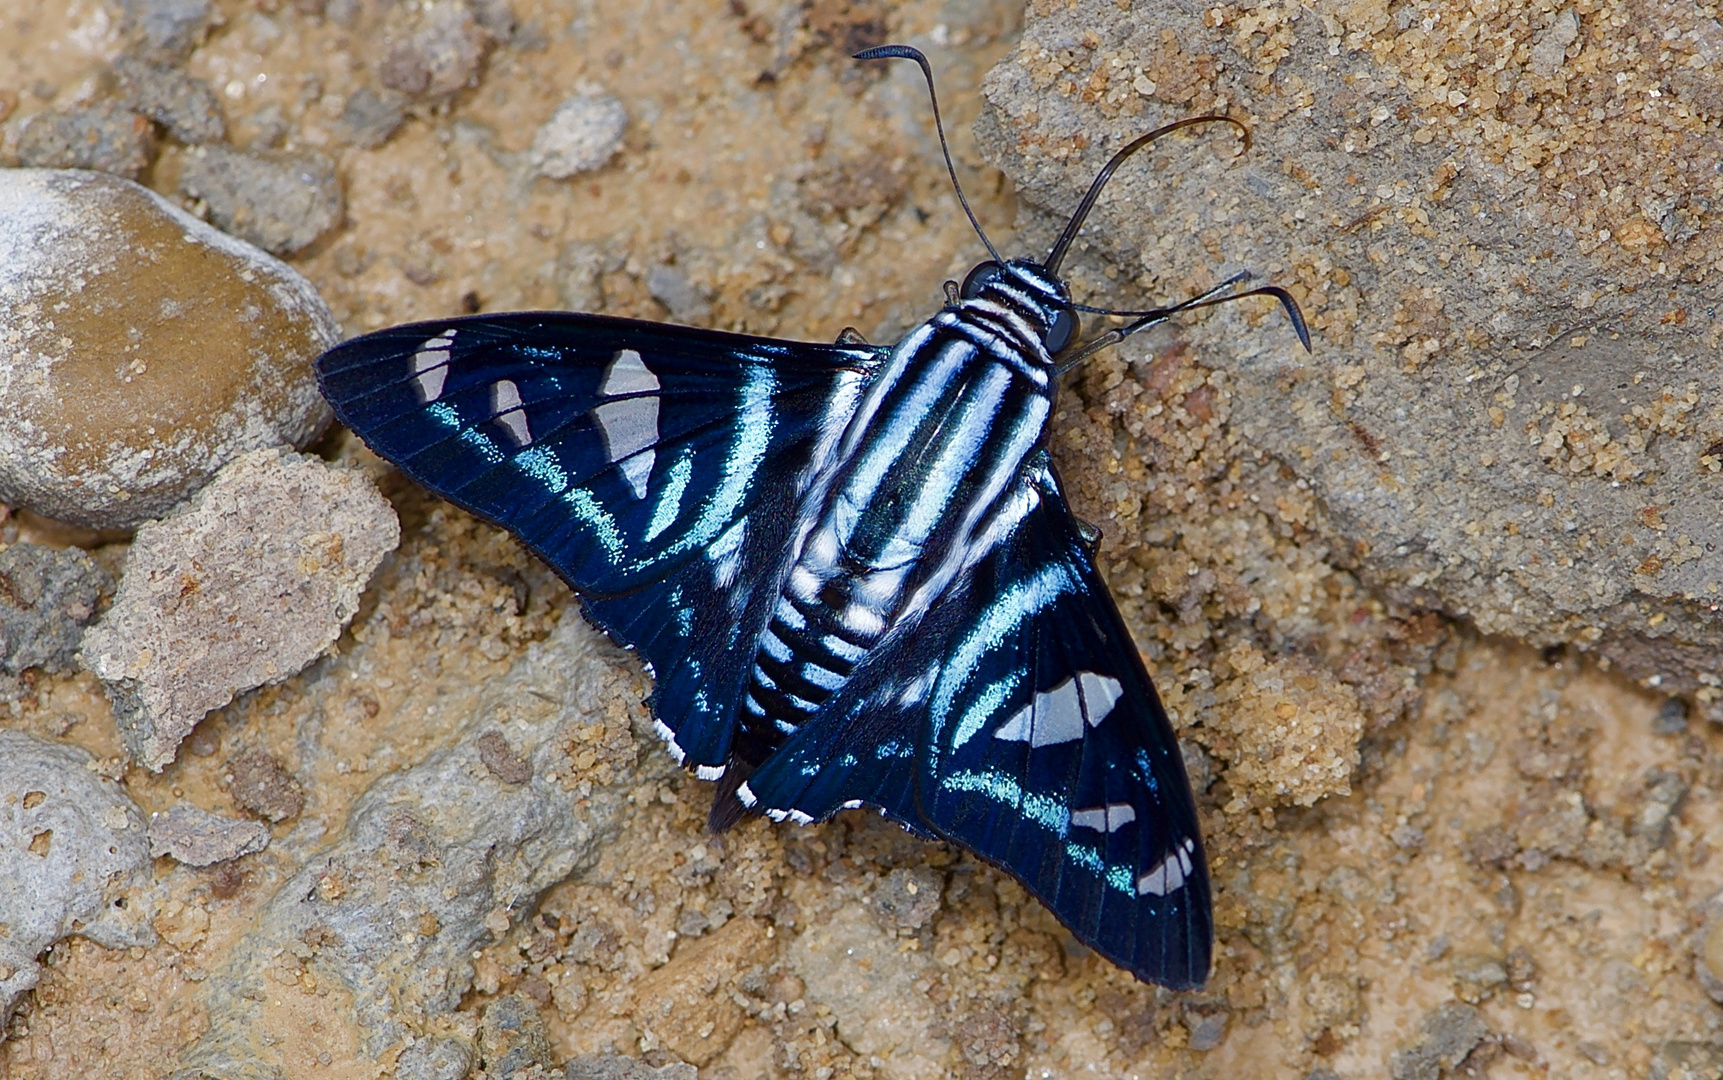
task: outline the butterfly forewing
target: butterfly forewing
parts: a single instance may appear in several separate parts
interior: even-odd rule
[[[564,313],[516,313],[401,326],[342,344],[317,361],[321,385],[339,417],[376,451],[426,487],[516,533],[582,595],[589,616],[644,656],[658,677],[653,708],[662,728],[693,766],[720,767],[728,756],[738,688],[752,649],[727,646],[757,635],[786,555],[787,527],[799,488],[834,442],[878,353],[871,348],[788,342],[643,322]]]

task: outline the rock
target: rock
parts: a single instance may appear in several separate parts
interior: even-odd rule
[[[1651,721],[1651,729],[1653,734],[1665,736],[1676,735],[1686,732],[1689,716],[1689,705],[1681,698],[1668,698],[1661,705]]]
[[[225,119],[218,100],[208,84],[176,68],[160,66],[138,56],[122,55],[113,64],[123,102],[130,109],[165,127],[174,138],[189,145],[222,141],[226,136]]]
[[[440,98],[477,83],[479,67],[490,43],[490,36],[480,27],[467,5],[459,0],[432,0],[428,3],[390,11],[390,25],[385,34],[382,57],[377,71],[383,86],[421,100]]]
[[[694,1065],[677,1062],[654,1068],[639,1060],[618,1055],[587,1055],[568,1060],[565,1066],[564,1080],[698,1080],[698,1071]]]
[[[646,282],[649,293],[666,307],[677,322],[693,325],[703,325],[711,316],[711,306],[708,297],[694,285],[679,268],[668,265],[653,265],[648,272]]]
[[[875,889],[873,901],[876,912],[894,929],[919,930],[929,922],[939,911],[944,883],[943,875],[931,868],[923,866],[912,868],[901,867],[891,870]]]
[[[536,1065],[541,1071],[553,1068],[546,1026],[534,1003],[522,994],[507,994],[486,1005],[480,1026],[479,1050],[487,1076],[505,1080],[525,1073]]]
[[[46,109],[27,119],[17,137],[17,161],[25,167],[88,169],[135,179],[151,164],[155,154],[155,132],[150,120],[115,101],[101,101],[90,104]]]
[[[1401,51],[1403,25],[1379,5],[1355,5],[1332,16],[1223,16],[1196,0],[1123,10],[1111,0],[1085,0],[1029,13],[1020,48],[990,74],[977,143],[1045,217],[1027,233],[1048,242],[1106,158],[1127,138],[1175,118],[1219,110],[1252,123],[1256,147],[1241,157],[1225,131],[1173,137],[1124,166],[1089,220],[1078,275],[1104,283],[1099,262],[1136,287],[1092,300],[1172,301],[1247,267],[1299,296],[1317,339],[1314,355],[1304,355],[1268,301],[1250,301],[1155,332],[1124,351],[1134,357],[1171,338],[1188,338],[1235,389],[1231,428],[1239,443],[1271,453],[1321,500],[1317,529],[1346,563],[1399,603],[1437,609],[1538,646],[1577,643],[1665,693],[1693,694],[1710,677],[1723,642],[1723,405],[1723,314],[1712,269],[1723,255],[1723,230],[1702,227],[1717,213],[1723,134],[1667,88],[1668,108],[1637,109],[1647,90],[1613,73],[1631,70],[1648,87],[1680,70],[1699,83],[1719,84],[1719,53],[1670,55],[1647,68],[1626,58],[1632,36],[1565,9],[1535,33],[1536,70],[1492,68],[1467,51]],[[1654,19],[1657,36],[1701,35],[1709,21],[1697,12]],[[1599,42],[1582,72],[1564,56],[1579,40]],[[1509,33],[1506,9],[1477,23],[1479,35]]]
[[[95,617],[99,604],[113,592],[113,579],[84,552],[76,548],[62,551],[36,544],[19,543],[0,551],[0,670],[13,676],[35,666],[53,674],[72,669],[85,627]]]
[[[1647,1073],[1648,1080],[1716,1080],[1723,1075],[1723,1048],[1707,1042],[1680,1040],[1671,1040],[1660,1046],[1652,1060]]]
[[[262,751],[250,750],[236,755],[226,763],[230,794],[241,808],[275,823],[297,816],[303,808],[305,800],[304,792],[296,779],[274,758]]]
[[[465,1080],[473,1068],[474,1056],[470,1046],[458,1039],[452,1038],[434,1039],[419,1039],[397,1057],[394,1072],[395,1080]]]
[[[1473,1006],[1457,1002],[1449,1002],[1428,1013],[1421,1022],[1423,1037],[1411,1046],[1395,1052],[1391,1061],[1390,1073],[1394,1080],[1437,1080],[1443,1068],[1452,1069],[1460,1065],[1474,1049],[1488,1037],[1490,1032],[1482,1013]]]
[[[572,612],[545,641],[531,646],[508,673],[487,686],[454,738],[409,767],[383,775],[355,804],[339,836],[282,884],[204,987],[209,1030],[182,1053],[180,1077],[236,1080],[280,1076],[283,1043],[296,1022],[266,1009],[283,951],[296,950],[318,985],[342,992],[340,1009],[323,1011],[324,1022],[349,1025],[329,1038],[347,1039],[371,1060],[455,1012],[473,981],[473,951],[499,933],[511,913],[531,912],[541,891],[593,865],[619,831],[637,786],[661,782],[675,767],[661,752],[636,765],[635,740],[658,745],[642,709],[632,710],[639,731],[613,702],[627,680],[615,670],[616,651]],[[534,771],[530,784],[510,785],[484,767],[477,744],[480,734],[500,728]],[[584,771],[569,756],[574,745],[599,755]]]
[[[878,1074],[888,1080],[908,1080],[945,1075],[953,1047],[949,1039],[931,1030],[940,1016],[933,1002],[917,987],[930,973],[934,961],[923,952],[902,951],[895,933],[887,933],[860,904],[848,904],[798,934],[788,947],[787,966],[805,982],[807,999],[832,1009],[840,1039],[860,1056],[883,1059]]]
[[[367,86],[361,86],[349,96],[334,126],[337,137],[350,144],[365,149],[371,149],[382,145],[400,128],[405,118],[405,113],[395,95],[381,95]]]
[[[153,54],[165,60],[182,59],[202,40],[203,36],[217,16],[213,0],[121,0],[125,26],[139,37],[143,46]]]
[[[748,1019],[735,998],[734,982],[747,970],[772,963],[773,947],[761,920],[738,916],[700,939],[679,942],[671,960],[642,978],[636,999],[646,1005],[635,1013],[634,1022],[644,1035],[689,1064],[703,1068],[725,1051]]]
[[[562,179],[601,167],[620,149],[628,118],[622,102],[596,85],[586,83],[576,95],[565,100],[536,134],[529,156],[533,172],[554,179]]]
[[[41,974],[35,957],[61,938],[76,933],[110,949],[155,944],[139,893],[150,883],[150,859],[142,813],[117,785],[91,769],[92,757],[86,751],[0,728],[0,927],[0,1027],[10,1018],[20,996],[35,986]]]
[[[356,610],[361,592],[378,563],[399,541],[399,526],[391,507],[362,474],[277,449],[247,453],[224,469],[181,513],[138,530],[113,607],[85,636],[82,658],[113,699],[122,737],[135,759],[156,772],[173,759],[177,746],[202,716],[245,690],[291,677],[330,646]],[[260,803],[267,815],[280,807],[272,797]]]
[[[122,528],[163,515],[239,453],[264,446],[306,443],[323,429],[331,415],[316,387],[311,361],[340,336],[334,319],[310,283],[278,261],[210,227],[144,188],[98,172],[0,169],[0,501],[85,527]]]
[[[274,254],[292,254],[305,248],[343,221],[344,197],[332,163],[320,157],[287,155],[271,152],[244,152],[223,145],[200,146],[186,156],[179,183],[182,194],[204,201],[216,225]]]
[[[270,841],[270,829],[260,823],[222,817],[183,801],[151,817],[147,832],[151,856],[156,857],[168,856],[185,865],[202,867],[264,850]]]
[[[1200,1007],[1193,1006],[1185,1008],[1184,1021],[1191,1049],[1201,1053],[1216,1049],[1224,1039],[1230,1019],[1230,1013],[1223,1004]]]

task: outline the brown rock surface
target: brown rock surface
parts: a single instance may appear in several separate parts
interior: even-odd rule
[[[125,528],[164,514],[237,454],[264,446],[305,443],[323,428],[329,415],[312,378],[309,362],[337,336],[334,321],[311,285],[287,266],[197,220],[150,190],[107,175],[67,170],[0,170],[0,500],[81,526]]]

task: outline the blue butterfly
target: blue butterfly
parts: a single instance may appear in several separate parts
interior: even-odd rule
[[[1144,980],[1184,989],[1206,980],[1212,945],[1210,890],[1196,813],[1175,737],[1138,652],[1093,562],[1093,534],[1072,516],[1046,445],[1059,373],[1090,353],[1178,312],[1259,293],[1280,299],[1307,348],[1309,339],[1293,298],[1274,287],[1232,293],[1241,277],[1181,305],[1128,313],[1135,321],[1079,344],[1078,314],[1058,267],[1110,174],[1143,144],[1181,126],[1230,119],[1201,116],[1153,131],[1121,149],[1098,177],[1046,260],[1003,259],[975,224],[992,257],[946,291],[945,307],[890,348],[870,346],[849,331],[835,344],[801,343],[587,314],[542,312],[484,315],[397,327],[344,342],[316,362],[321,386],[340,419],[378,453],[442,497],[515,533],[573,588],[588,619],[641,656],[656,680],[650,703],[658,731],[678,760],[719,785],[710,820],[719,830],[753,813],[811,824],[852,806],[874,806],[912,831],[963,846],[1012,874],[1086,944]],[[857,58],[913,58],[933,87],[928,61],[912,48],[886,45]]]

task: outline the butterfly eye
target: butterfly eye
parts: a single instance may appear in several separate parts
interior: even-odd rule
[[[976,265],[967,275],[961,287],[961,294],[964,299],[975,299],[986,286],[1001,276],[1003,270],[997,262],[987,261]]]
[[[1068,309],[1060,308],[1045,336],[1044,342],[1049,355],[1055,355],[1063,351],[1077,335],[1079,324],[1076,315]]]

